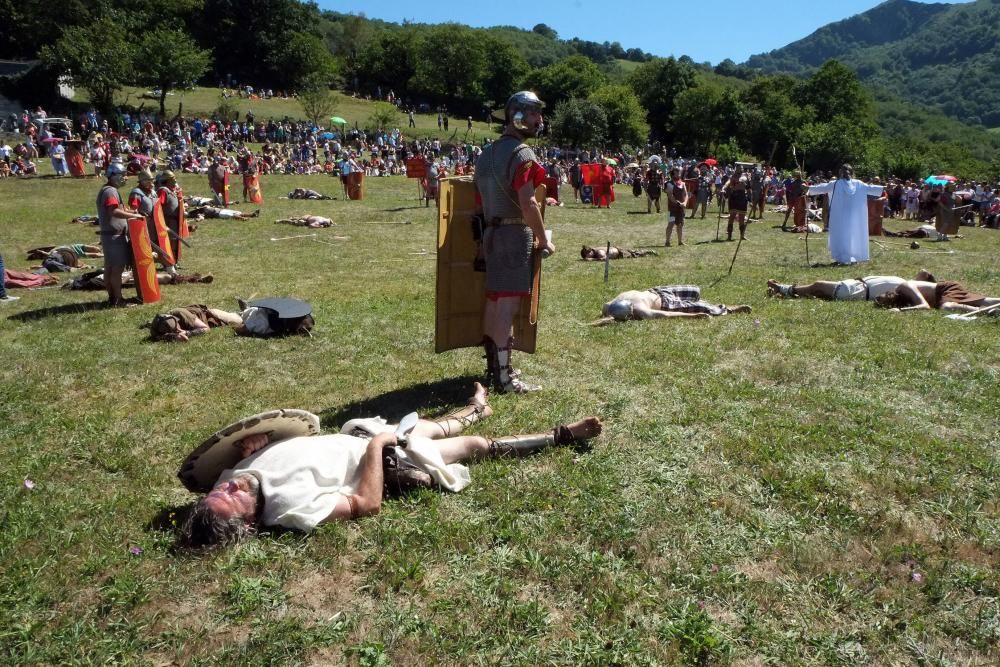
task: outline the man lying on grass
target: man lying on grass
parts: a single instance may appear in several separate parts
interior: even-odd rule
[[[188,489],[207,493],[196,506],[182,529],[181,541],[186,547],[198,549],[236,541],[253,534],[259,526],[277,526],[309,532],[322,522],[353,519],[379,513],[386,489],[390,491],[419,487],[438,487],[457,492],[470,483],[468,471],[461,463],[490,457],[520,457],[536,453],[547,447],[581,443],[600,435],[603,426],[597,417],[588,417],[569,425],[560,425],[548,433],[498,438],[458,435],[465,427],[492,414],[484,387],[476,382],[475,391],[467,406],[436,421],[418,420],[408,436],[397,435],[397,428],[378,418],[350,420],[338,434],[319,435],[319,418],[301,410],[279,410],[239,422],[217,433],[189,455],[178,475]]]
[[[602,307],[602,319],[595,321],[593,325],[603,325],[615,321],[657,319],[678,317],[703,318],[740,313],[750,313],[753,309],[748,305],[729,306],[701,301],[700,287],[693,285],[674,285],[653,288],[643,291],[632,290],[621,293]]]
[[[912,281],[896,276],[867,276],[863,278],[837,281],[817,281],[804,285],[782,284],[772,279],[767,281],[768,296],[774,296],[794,298],[803,297],[837,301],[872,301],[879,307],[902,310],[936,309],[970,311],[976,308],[1000,303],[999,299],[968,292],[964,285],[954,281],[937,281],[933,275],[925,270],[920,270]]]
[[[324,228],[333,226],[335,224],[330,218],[316,215],[295,215],[288,218],[276,220],[274,224],[285,224],[295,226],[314,228]]]
[[[603,248],[595,248],[584,245],[581,250],[581,259],[588,261],[603,261],[606,259],[639,258],[647,256],[657,256],[656,252],[652,250],[641,250],[622,248],[611,246],[609,251]]]
[[[209,219],[229,219],[248,220],[254,218],[259,217],[260,213],[259,208],[252,213],[245,213],[235,209],[221,208],[209,205],[193,206],[186,212],[190,218],[198,220]]]

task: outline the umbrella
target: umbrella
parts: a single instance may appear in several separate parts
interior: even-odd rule
[[[606,163],[613,166],[617,166],[618,162],[613,158],[605,158]]]
[[[325,132],[322,134],[322,138],[329,140],[334,138],[334,134],[330,132]]]
[[[626,165],[626,169],[638,168],[640,165],[634,162],[633,162]]]
[[[713,158],[708,158],[704,160],[703,159],[703,163],[708,165],[711,166],[716,166],[717,164],[717,160]]]
[[[331,123],[335,124],[346,125],[347,123],[348,122],[344,119],[338,116],[334,116],[330,118]]]
[[[946,185],[952,181],[945,177],[932,175],[926,178],[924,182],[931,185]]]
[[[941,180],[952,182],[956,182],[958,180],[957,177],[950,175],[945,174],[943,175],[938,175],[934,177]]]
[[[659,163],[663,160],[657,155],[652,155],[648,160],[649,164]]]
[[[47,137],[49,138],[42,139],[42,143],[58,143],[64,140],[61,139],[63,138],[55,137]]]

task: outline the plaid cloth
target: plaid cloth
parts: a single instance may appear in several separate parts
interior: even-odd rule
[[[700,300],[700,288],[695,285],[674,285],[651,288],[649,291],[659,296],[661,303],[660,310],[669,311],[677,311],[689,313],[706,313],[712,316],[724,315],[728,312],[724,305],[716,305]]]

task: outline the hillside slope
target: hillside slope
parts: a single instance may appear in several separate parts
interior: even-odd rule
[[[1000,126],[1000,1],[984,0],[956,5],[919,3],[908,0],[890,0],[867,12],[821,28],[809,36],[780,49],[751,57],[746,65],[770,73],[805,74],[832,57],[856,69],[862,81],[880,90],[892,92],[907,100],[937,108],[952,117],[964,122],[992,127]]]

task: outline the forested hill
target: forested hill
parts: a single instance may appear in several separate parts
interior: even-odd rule
[[[871,87],[892,92],[910,101],[935,107],[952,117],[968,123],[1000,127],[1000,0],[982,0],[961,4],[926,4],[904,0],[889,0],[867,12],[823,27],[806,37],[777,50],[751,57],[745,65],[769,73],[807,74],[832,57],[856,70],[860,79]]]

